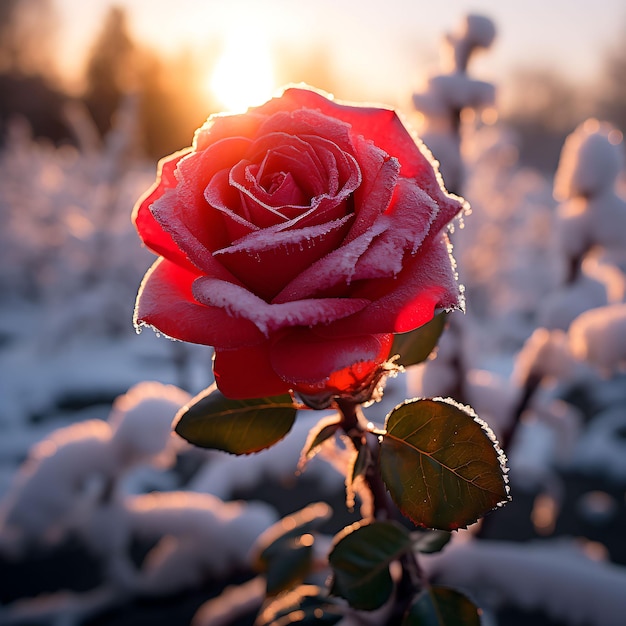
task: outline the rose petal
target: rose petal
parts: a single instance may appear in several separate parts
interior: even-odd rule
[[[136,202],[132,215],[132,221],[146,246],[156,253],[176,261],[184,265],[189,265],[188,259],[181,251],[168,232],[164,231],[163,227],[155,219],[150,210],[151,205],[162,196],[168,190],[176,186],[174,171],[180,160],[190,152],[189,147],[160,160],[157,166],[157,174],[156,181],[150,189]]]
[[[273,303],[280,303],[312,297],[332,290],[338,286],[346,286],[350,285],[358,261],[370,246],[374,238],[382,234],[389,226],[389,219],[382,215],[371,228],[360,236],[330,253],[316,262],[297,276],[273,299]]]
[[[245,177],[250,189],[254,189],[253,195],[256,200],[265,206],[276,207],[276,213],[284,219],[289,219],[291,213],[295,211],[296,215],[302,213],[302,207],[308,204],[309,196],[305,195],[298,185],[291,172],[272,172],[268,174],[262,171],[262,167],[249,165],[246,169]],[[234,167],[230,175],[234,177]],[[286,212],[285,207],[292,210]]]
[[[391,205],[386,214],[389,219],[389,228],[376,239],[358,261],[353,278],[355,280],[393,277],[402,271],[404,258],[407,252],[414,255],[427,236],[438,213],[438,207],[430,197],[412,181],[401,179],[398,183]]]
[[[229,169],[224,169],[213,176],[204,191],[204,197],[207,203],[207,211],[216,210],[221,216],[228,236],[219,248],[233,240],[239,239],[244,236],[259,229],[253,222],[246,204],[241,196],[241,192],[230,184],[230,173]],[[274,211],[275,221],[280,221],[283,217]]]
[[[170,190],[153,205],[152,210],[157,219],[167,225],[167,229],[174,240],[184,252],[193,265],[204,273],[221,279],[238,283],[238,279],[212,255],[211,250],[207,248],[197,239],[184,222],[176,217],[172,218],[175,213],[175,208],[178,204],[178,197],[175,190]]]
[[[387,334],[328,339],[320,336],[314,330],[294,329],[273,343],[270,352],[270,361],[275,372],[285,381],[302,391],[312,391],[317,385],[325,386],[334,373],[334,382],[338,387],[337,391],[346,391],[356,390],[388,356],[392,342],[392,336]]]
[[[295,301],[282,304],[269,304],[246,289],[230,283],[205,277],[198,277],[193,286],[193,295],[200,303],[223,309],[232,317],[249,320],[254,323],[263,334],[267,336],[272,332],[288,327],[297,326],[310,326],[327,323],[351,315],[369,305],[369,300],[365,299],[330,298]]]
[[[362,182],[354,193],[354,201],[356,216],[356,220],[347,239],[347,242],[363,234],[388,207],[398,180],[400,169],[400,165],[397,159],[389,157],[386,153],[361,137],[355,139],[356,158],[362,173]]]
[[[361,135],[389,154],[397,158],[401,165],[402,176],[414,179],[437,203],[444,214],[454,211],[453,216],[460,208],[457,198],[447,194],[431,153],[421,140],[409,132],[394,110],[377,107],[356,106],[335,101],[312,89],[288,88],[280,97],[269,102],[267,108],[259,108],[265,112],[278,108],[296,109],[302,107],[315,109],[332,118],[339,119],[351,125],[353,135]]]
[[[347,233],[352,216],[348,215],[342,219],[318,226],[286,231],[279,231],[275,228],[266,229],[252,233],[228,247],[214,253],[215,257],[234,275],[252,291],[266,301],[271,301],[276,294],[295,277],[320,258],[337,248]]]
[[[211,146],[204,151],[189,154],[179,162],[175,172],[178,183],[166,200],[165,196],[152,205],[152,211],[156,219],[172,237],[182,250],[197,257],[200,249],[212,250],[226,245],[229,239],[221,214],[209,209],[204,194],[205,189],[215,175],[225,169],[229,169],[242,158],[250,144],[250,140],[237,137],[223,140]],[[191,245],[191,250],[186,249]]]
[[[431,320],[436,310],[441,309],[463,308],[463,300],[456,277],[447,237],[441,235],[428,246],[421,248],[416,255],[406,260],[403,270],[396,278],[368,281],[353,290],[352,297],[371,297],[374,302],[353,316],[319,328],[319,333],[329,337],[348,336],[352,333],[378,333],[389,332],[400,333],[415,329]]]
[[[302,137],[298,137],[285,133],[278,132],[258,138],[248,151],[248,157],[251,162],[259,163],[264,174],[268,172],[290,172],[299,187],[308,198],[327,192],[329,188],[328,173],[321,163],[320,158],[309,142]],[[333,166],[334,171],[334,178],[337,178],[336,166]],[[335,192],[338,184],[335,179]]]
[[[315,106],[309,108],[304,100],[301,105],[295,100],[290,101],[283,104],[280,99],[274,99],[258,107],[258,111],[267,116],[259,131],[259,136],[275,132],[282,132],[297,136],[322,136],[335,144],[343,151],[352,152],[353,148],[352,134],[350,124],[340,120],[335,116],[321,113]],[[306,92],[310,90],[300,90]]]
[[[198,274],[187,270],[165,259],[159,258],[146,274],[140,287],[135,308],[134,321],[136,327],[148,325],[172,338],[199,344],[226,347],[235,347],[257,343],[262,340],[262,336],[256,326],[246,319],[231,317],[225,310],[200,304],[193,298],[192,285]]]
[[[249,139],[255,137],[260,127],[266,120],[266,115],[256,113],[252,108],[245,115],[237,114],[219,114],[211,115],[205,123],[195,132],[192,146],[194,150],[200,152],[205,150],[210,146],[224,139],[229,139],[235,137],[243,137]]]
[[[244,399],[265,397],[283,394],[289,391],[290,385],[281,379],[273,370],[270,364],[267,341],[256,345],[241,349],[229,350],[216,349],[213,366],[214,374],[217,385],[222,394],[233,399]]]
[[[229,183],[240,190],[245,204],[250,214],[250,221],[261,227],[271,226],[279,221],[281,215],[289,219],[283,228],[291,228],[299,221],[299,226],[319,224],[343,216],[343,202],[361,185],[361,173],[359,165],[353,156],[340,150],[335,144],[319,137],[305,137],[297,140],[288,136],[282,137],[276,132],[268,141],[255,143],[255,149],[264,148],[267,153],[256,154],[251,150],[251,160],[272,155],[271,163],[264,158],[263,163],[269,170],[292,175],[299,190],[307,196],[307,207],[290,205],[279,207],[257,183],[244,175],[251,168],[247,161],[237,165],[231,172]],[[273,144],[281,139],[287,144],[284,149],[280,148],[272,149]]]

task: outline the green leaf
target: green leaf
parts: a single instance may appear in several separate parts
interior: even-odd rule
[[[430,531],[420,533],[416,541],[414,537],[413,548],[417,551],[426,554],[440,552],[451,539],[451,532],[440,530],[432,530]]]
[[[348,527],[336,538],[336,542],[328,558],[333,571],[332,594],[345,598],[353,608],[361,610],[373,610],[382,606],[389,598],[393,590],[393,583],[389,570],[390,563],[396,560],[404,553],[411,549],[411,540],[409,531],[394,522],[378,522],[364,523],[360,522]]]
[[[313,551],[314,535],[308,534],[297,538],[292,538],[282,541],[280,554],[268,561],[266,573],[266,592],[268,596],[273,596],[293,588],[302,582],[311,571],[313,563]]]
[[[338,605],[319,588],[311,585],[303,585],[290,593],[278,597],[265,606],[255,622],[255,626],[285,626],[289,624],[298,624],[302,626],[332,626],[344,618],[344,608]]]
[[[301,454],[298,466],[298,470],[302,470],[308,461],[318,452],[321,445],[335,434],[341,425],[338,414],[335,414],[328,417],[321,419],[310,431]]]
[[[405,367],[421,363],[426,360],[435,348],[446,324],[447,314],[443,313],[437,315],[428,323],[412,331],[395,335],[390,355],[398,354],[400,357],[397,363]]]
[[[459,405],[448,399],[412,400],[397,407],[388,415],[380,453],[381,474],[393,500],[403,513],[419,526],[449,530],[465,527],[492,509],[505,503],[509,498],[505,464],[506,459],[488,426],[478,418],[470,408]]]
[[[225,397],[213,385],[198,395],[187,405],[180,410],[175,419],[176,423],[175,430],[177,434],[196,446],[221,450],[238,455],[254,453],[269,447],[283,438],[290,430],[296,418],[296,409],[289,395],[263,398],[234,400]]]
[[[255,559],[257,569],[266,573],[267,595],[275,595],[284,591],[291,589],[304,580],[311,570],[313,562],[313,548],[315,537],[312,532],[330,517],[332,511],[327,504],[321,502],[312,504],[297,512],[282,519],[267,530],[259,539],[257,549],[261,551]]]
[[[480,626],[480,617],[481,611],[465,596],[459,592],[449,588],[433,586],[420,592],[410,607],[403,621],[401,626]]]

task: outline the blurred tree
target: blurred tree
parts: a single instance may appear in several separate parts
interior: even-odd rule
[[[560,132],[568,130],[579,121],[583,104],[579,90],[555,71],[547,69],[524,69],[512,74],[508,96],[502,104],[503,112],[511,121],[526,122],[532,121],[554,132]]]
[[[556,169],[561,147],[565,138],[589,112],[591,105],[585,97],[582,89],[569,83],[563,76],[550,69],[521,69],[510,77],[508,84],[501,89],[503,93],[500,105],[502,119],[519,133],[520,161],[551,173]]]
[[[102,29],[93,46],[86,66],[86,85],[84,100],[98,128],[103,135],[110,129],[113,115],[120,105],[123,95],[134,87],[135,76],[135,46],[128,32],[126,14],[124,9],[115,6],[110,9],[104,23]]]
[[[626,24],[625,24],[616,43],[608,52],[604,64],[604,72],[601,78],[601,86],[597,101],[598,117],[611,122],[626,133]]]
[[[157,158],[189,145],[193,132],[206,118],[210,112],[206,108],[206,98],[199,95],[198,67],[190,53],[184,53],[173,59],[165,59],[158,52],[136,45],[129,34],[126,13],[121,7],[112,7],[94,44],[86,66],[86,87],[83,99],[99,130],[104,136],[110,128],[125,95],[132,93],[139,97],[138,126],[142,147],[147,156]]]
[[[27,120],[35,136],[44,136],[59,141],[69,136],[63,117],[63,106],[67,97],[54,85],[56,72],[51,62],[57,24],[54,9],[51,0],[0,0],[0,140],[4,140],[7,126],[12,118],[19,117]]]
[[[64,106],[67,101],[67,96],[57,89],[53,87],[41,76],[12,73],[0,73],[0,144],[5,140],[7,127],[11,120],[18,117],[27,121],[35,137],[46,137],[56,142],[68,139],[69,133],[64,116]]]
[[[51,63],[54,40],[57,30],[56,16],[51,0],[0,0],[0,73],[16,73],[28,75],[50,75],[54,73]]]
[[[153,51],[144,50],[138,53],[138,88],[140,92],[140,121],[143,139],[143,148],[148,156],[158,158],[189,145],[194,132],[215,109],[211,102],[207,103],[207,96],[200,93],[203,82],[200,75],[206,72],[206,68],[197,63],[189,52],[184,52],[174,59],[164,59]]]

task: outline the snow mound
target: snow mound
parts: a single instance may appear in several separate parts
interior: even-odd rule
[[[555,199],[561,201],[578,196],[592,196],[612,186],[624,165],[624,160],[621,143],[622,133],[609,124],[593,119],[588,119],[566,138],[555,177],[554,190]]]
[[[569,339],[572,352],[578,359],[584,359],[604,372],[610,374],[622,366],[626,365],[626,303],[620,303],[592,309],[583,313],[572,322],[569,331]]]

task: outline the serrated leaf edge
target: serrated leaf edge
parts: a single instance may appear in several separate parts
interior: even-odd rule
[[[489,439],[495,451],[502,475],[506,497],[497,503],[491,510],[501,507],[511,500],[509,480],[508,476],[509,470],[507,463],[508,460],[497,439],[493,431],[486,421],[479,417],[471,406],[463,404],[451,398],[437,397],[431,398],[418,398],[408,399],[397,405],[388,413],[385,419],[385,429],[383,437],[390,436],[387,427],[389,419],[394,412],[404,406],[422,401],[442,402],[466,413],[473,421],[479,425],[484,433]],[[432,460],[436,462],[452,472],[456,474],[454,471],[435,459]],[[419,453],[432,458],[430,454],[420,451]],[[403,441],[398,438],[393,437],[396,441]]]

